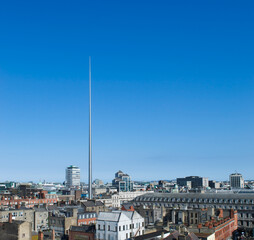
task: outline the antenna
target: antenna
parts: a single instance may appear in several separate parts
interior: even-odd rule
[[[91,56],[89,56],[89,199],[92,199],[92,151],[91,134]]]

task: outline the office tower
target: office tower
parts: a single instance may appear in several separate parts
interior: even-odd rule
[[[210,185],[209,184],[208,178],[195,176],[187,176],[189,177],[181,178],[177,178],[177,185],[182,186],[184,186],[191,185],[191,188],[206,188]]]
[[[79,187],[80,185],[80,169],[77,167],[72,165],[68,167],[67,166],[66,173],[66,186],[69,187]]]
[[[115,175],[115,179],[113,179],[112,184],[113,187],[116,187],[119,192],[122,191],[126,192],[127,191],[133,191],[133,182],[131,180],[130,176],[127,174],[126,174],[119,170]]]
[[[234,173],[230,175],[229,178],[231,188],[244,188],[244,180],[241,174],[237,173]]]

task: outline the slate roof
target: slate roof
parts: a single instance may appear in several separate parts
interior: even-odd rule
[[[90,232],[94,233],[95,231],[95,225],[84,225],[82,226],[72,226],[70,227],[70,231],[81,232],[86,232],[86,233]]]
[[[139,236],[134,237],[135,240],[143,240],[154,239],[156,238],[157,240],[157,237],[162,235],[162,233],[168,233],[168,231],[163,230],[159,230],[161,231],[158,231],[146,234]]]
[[[152,198],[152,197],[156,198],[194,198],[198,199],[198,198],[202,199],[206,198],[210,198],[232,199],[252,199],[254,198],[254,194],[252,193],[148,193],[141,196],[136,197],[133,201],[137,201],[137,199]]]
[[[100,206],[104,206],[104,204],[100,201],[90,201],[92,200],[88,201],[90,200],[83,202],[81,203],[86,207],[93,207]]]
[[[121,220],[127,219],[125,220],[137,219],[142,218],[140,214],[139,214],[135,211],[132,212],[128,211],[114,211],[110,212],[100,212],[98,217],[97,220],[110,221],[114,222],[118,222],[121,218]]]

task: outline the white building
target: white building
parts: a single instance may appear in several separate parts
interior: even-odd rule
[[[80,169],[77,167],[72,165],[68,167],[67,166],[66,173],[66,186],[69,187],[79,187],[80,185]]]
[[[128,239],[135,236],[139,236],[144,234],[144,218],[139,214],[135,211],[114,211],[112,212],[100,212],[96,222],[96,238],[99,240],[123,240]]]
[[[244,180],[241,174],[237,173],[234,173],[230,175],[230,184],[231,188],[244,188]]]
[[[112,195],[112,207],[117,208],[121,207],[122,204],[132,200],[137,197],[143,195],[147,193],[153,193],[153,191],[137,191],[133,192],[119,192],[115,194]]]

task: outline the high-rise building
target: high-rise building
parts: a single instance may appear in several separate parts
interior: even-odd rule
[[[80,185],[80,171],[79,167],[77,167],[72,165],[66,168],[66,186],[69,187],[79,187]]]
[[[229,179],[231,188],[244,188],[244,180],[242,175],[238,173],[232,173],[234,174],[230,174]]]
[[[113,187],[116,187],[119,192],[122,191],[126,192],[129,191],[133,191],[133,182],[128,174],[126,174],[119,170],[115,175],[115,179],[113,179],[112,184]]]
[[[191,188],[206,188],[210,185],[209,184],[208,178],[204,177],[194,176],[187,176],[189,177],[181,178],[177,178],[177,184],[180,186],[187,186],[191,185]]]

